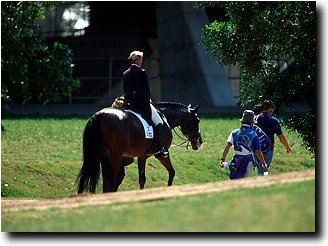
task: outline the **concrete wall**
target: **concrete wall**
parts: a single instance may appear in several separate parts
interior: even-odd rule
[[[192,7],[192,2],[173,2],[169,1],[161,2],[156,2],[157,27],[160,61],[160,69],[162,100],[171,101],[175,101],[188,104],[191,102],[203,105],[218,106],[235,106],[236,104],[227,78],[222,67],[208,56],[204,52],[203,48],[199,45],[201,40],[201,30],[204,25],[208,23],[207,15],[204,11],[196,9]]]

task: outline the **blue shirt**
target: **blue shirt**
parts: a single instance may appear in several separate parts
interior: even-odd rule
[[[265,153],[271,149],[272,147],[272,143],[270,139],[264,132],[261,128],[256,125],[253,125],[252,128],[256,133],[258,135],[260,144],[260,148],[263,153]]]
[[[256,115],[255,122],[256,122],[255,125],[259,126],[265,133],[270,139],[272,143],[272,147],[273,147],[274,141],[274,134],[277,134],[278,136],[282,134],[281,126],[278,119],[275,117],[270,115],[266,112],[262,112],[262,113],[257,116]]]
[[[235,154],[238,155],[243,156],[247,156],[251,157],[253,151],[258,150],[260,149],[260,145],[259,138],[254,130],[249,126],[245,124],[243,124],[240,129],[236,129],[231,132],[227,140],[227,142],[234,146]]]

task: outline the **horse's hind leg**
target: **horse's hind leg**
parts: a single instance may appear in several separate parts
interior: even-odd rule
[[[132,157],[122,157],[122,163],[120,163],[124,166],[127,166],[133,163],[134,162],[134,158]]]
[[[109,192],[110,191],[109,182],[110,163],[110,159],[109,154],[105,153],[103,153],[101,157],[102,174],[103,180],[103,193]]]
[[[172,185],[175,174],[175,171],[171,163],[170,157],[160,157],[162,158],[158,158],[158,159],[164,167],[165,167],[169,174],[168,185],[169,186],[171,186]]]
[[[146,162],[146,158],[142,157],[139,157],[138,160],[138,164],[139,180],[139,185],[140,189],[144,189],[144,186],[146,182],[145,169]]]
[[[116,184],[117,188],[118,190],[118,188],[121,184],[122,183],[125,176],[125,167],[122,163],[121,166],[119,170],[118,169]]]
[[[84,187],[86,179],[84,176],[81,176],[79,183],[78,189],[78,193],[76,194],[82,194],[84,190]]]
[[[109,169],[109,178],[108,182],[109,186],[109,192],[116,192],[118,189],[120,182],[124,179],[120,180],[119,180],[118,176],[120,168],[121,168],[121,163],[122,159],[121,156],[114,156],[112,155]]]
[[[124,176],[124,167],[123,165],[123,170],[121,170],[121,157],[116,157],[112,155],[107,154],[107,153],[102,155],[101,160],[102,169],[103,185],[103,191],[104,193],[109,192],[115,192],[117,191],[119,186],[123,180]]]

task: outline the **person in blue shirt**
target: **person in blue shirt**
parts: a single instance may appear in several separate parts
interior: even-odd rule
[[[272,145],[270,139],[260,127],[254,124],[253,123],[252,128],[257,134],[259,138],[260,144],[260,148],[263,154],[265,160],[266,153],[269,151],[270,151]],[[255,120],[257,115],[261,114],[263,110],[262,105],[263,104],[256,104],[253,109],[255,116]],[[257,163],[255,163],[255,166],[257,166],[258,172],[259,175],[263,175],[263,170],[261,166],[257,165]],[[255,157],[256,162],[258,162],[258,160],[256,156]],[[266,162],[268,165],[267,161],[266,159]]]
[[[259,138],[255,131],[252,128],[254,121],[254,112],[251,110],[245,110],[241,119],[241,127],[230,132],[226,145],[223,151],[222,156],[220,160],[220,167],[223,169],[226,156],[233,145],[235,153],[230,163],[229,168],[230,173],[229,174],[229,179],[237,179],[245,177],[249,169],[249,165],[255,162],[253,152],[259,160],[263,170],[267,172],[267,166],[262,153],[260,149],[260,143]]]
[[[270,138],[269,138],[261,128],[254,124],[253,123],[252,129],[255,131],[259,138],[260,145],[260,149],[266,161],[267,165],[268,165],[267,161],[265,158],[266,154],[270,151],[272,146]],[[259,160],[258,159],[255,155],[255,162],[256,160],[255,166],[257,166],[259,175],[263,175],[263,170],[261,166],[259,165],[257,165]]]
[[[265,161],[269,168],[273,158],[274,152],[274,143],[275,145],[274,135],[277,135],[281,143],[285,146],[286,150],[287,153],[291,153],[291,147],[290,147],[286,138],[282,131],[280,123],[278,119],[273,115],[275,107],[274,103],[270,100],[265,100],[262,104],[262,112],[258,115],[255,118],[255,125],[257,126],[267,135],[271,142],[271,146],[270,146],[269,150],[263,153]],[[259,165],[258,168],[258,174],[263,175],[264,170]]]

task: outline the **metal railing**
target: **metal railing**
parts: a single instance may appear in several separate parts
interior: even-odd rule
[[[107,58],[101,57],[77,57],[73,59],[74,69],[73,76],[77,78],[81,81],[81,87],[86,87],[85,94],[81,93],[77,93],[70,96],[69,103],[88,100],[96,101],[101,99],[107,96],[108,100],[113,100],[116,95],[112,94],[113,89],[114,81],[118,81],[120,82],[122,78],[122,74],[129,64],[128,63],[126,57],[111,57]],[[159,76],[159,74],[154,74],[154,71],[151,70],[151,63],[160,61],[156,58],[150,57],[146,59],[147,71],[149,76],[149,80],[157,79]],[[102,68],[97,67],[96,61],[102,63]],[[83,69],[86,67],[88,71],[87,72]],[[104,91],[104,85],[107,87]],[[88,91],[88,87],[90,88]]]

